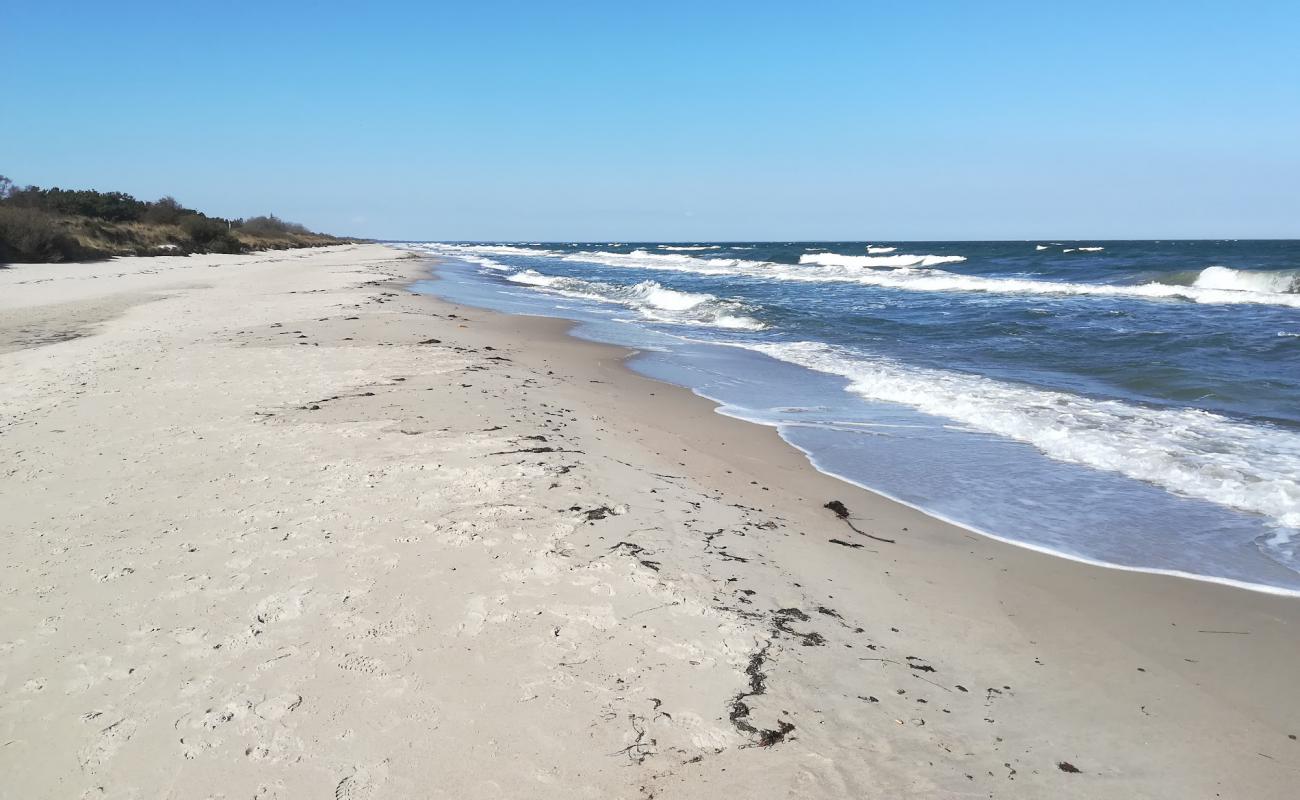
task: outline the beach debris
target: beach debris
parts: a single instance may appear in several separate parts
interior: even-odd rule
[[[867,533],[857,528],[850,519],[850,512],[846,505],[841,501],[837,500],[832,500],[823,505],[823,507],[830,510],[856,533],[867,537],[874,540],[886,543],[896,543],[895,540],[877,536]],[[840,544],[846,544],[835,540],[830,540]]]
[[[1081,770],[1071,763],[1067,761],[1059,761],[1056,765],[1060,771],[1068,773],[1081,773]]]
[[[661,562],[656,561],[646,558],[636,558],[644,553],[651,554],[645,548],[632,542],[622,541],[608,548],[610,552],[620,552],[625,553],[637,559],[638,563],[654,571],[658,572],[661,567]]]
[[[633,730],[636,735],[632,743],[610,755],[627,755],[632,762],[639,765],[651,756],[656,755],[657,751],[653,748],[657,745],[657,739],[651,738],[646,742],[646,731],[643,724],[645,719],[635,714],[628,715]]]
[[[548,446],[539,446],[537,447],[525,448],[507,451],[500,451],[491,453],[488,455],[534,454],[549,453],[583,453],[584,451],[557,448]]]
[[[751,655],[745,673],[749,678],[749,691],[740,693],[733,698],[729,714],[729,719],[737,730],[749,736],[753,745],[765,748],[771,747],[785,740],[796,729],[793,724],[785,720],[777,719],[777,729],[759,729],[749,721],[751,709],[744,701],[748,698],[766,694],[766,674],[761,671],[772,643],[769,641]]]
[[[592,521],[604,519],[610,516],[620,516],[628,512],[628,506],[624,504],[620,504],[612,507],[602,505],[598,507],[587,510],[583,513],[587,521]],[[578,506],[574,506],[569,509],[576,512],[582,509]]]
[[[864,545],[857,543],[853,543],[834,538],[827,540],[831,543],[851,548],[858,549],[864,548]]]
[[[848,519],[850,512],[844,503],[838,500],[831,500],[824,505],[824,507],[832,511],[841,519]]]
[[[798,608],[783,608],[772,613],[774,631],[786,634],[800,641],[803,646],[823,646],[826,642],[825,637],[817,632],[803,633],[790,628],[791,620],[803,622],[809,621],[809,616]]]

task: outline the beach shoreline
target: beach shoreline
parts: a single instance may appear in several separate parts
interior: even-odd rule
[[[0,309],[25,321],[6,336],[3,434],[17,455],[6,467],[8,609],[0,658],[0,758],[13,796],[66,796],[98,784],[107,796],[191,791],[242,763],[235,789],[288,798],[315,789],[348,796],[446,796],[693,796],[720,789],[764,796],[1287,797],[1300,756],[1291,668],[1300,656],[1296,599],[1181,578],[1101,568],[986,538],[815,470],[776,430],[716,413],[716,403],[628,369],[629,350],[570,337],[568,321],[487,312],[404,291],[432,263],[375,245],[263,256],[156,259],[158,270],[124,258],[108,270],[68,264],[0,274],[8,293]],[[842,501],[856,530],[823,506]],[[158,461],[183,467],[160,477],[148,465]],[[144,385],[135,410],[120,395]]]

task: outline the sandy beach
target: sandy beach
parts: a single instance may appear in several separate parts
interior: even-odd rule
[[[771,429],[717,415],[710,402],[627,369],[628,351],[567,337],[566,323],[458,307],[406,289],[436,265],[376,244],[236,256],[158,257],[0,269],[0,547],[0,798],[679,798],[720,797],[1293,798],[1300,783],[1300,600],[1191,580],[1093,567],[990,540],[819,473]],[[847,520],[824,506],[842,502]]]

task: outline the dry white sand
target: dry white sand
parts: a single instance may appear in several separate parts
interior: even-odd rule
[[[0,795],[6,798],[767,797],[1293,798],[1300,783],[1298,601],[1178,579],[1091,568],[989,541],[818,474],[769,430],[717,416],[707,402],[627,372],[621,351],[564,337],[562,324],[451,307],[401,288],[427,266],[375,245],[237,257],[172,257],[0,270],[0,598]],[[893,543],[861,537],[821,506],[840,498],[860,529]]]

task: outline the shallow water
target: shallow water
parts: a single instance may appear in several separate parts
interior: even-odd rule
[[[774,426],[823,470],[986,533],[1070,556],[1119,566],[1300,591],[1300,270],[1298,242],[1072,242],[848,243],[417,244],[415,249],[453,258],[423,290],[497,310],[566,317],[582,322],[581,336],[642,348],[632,367],[717,400],[728,414]]]

